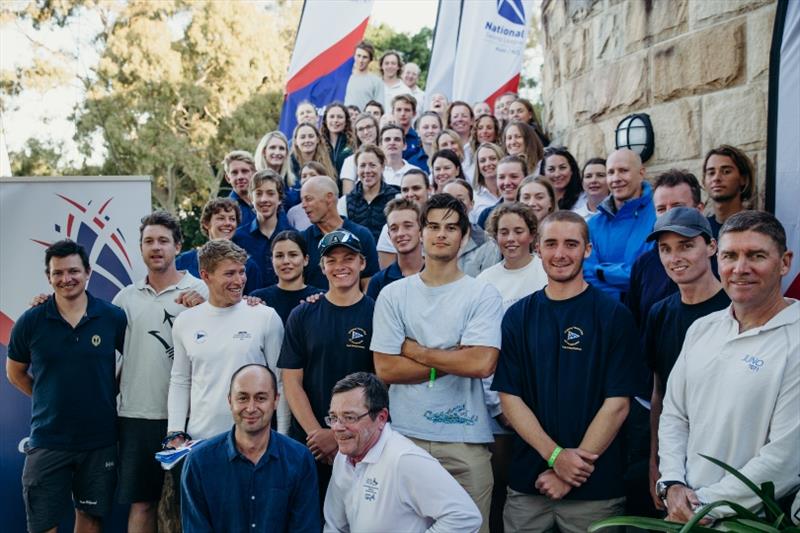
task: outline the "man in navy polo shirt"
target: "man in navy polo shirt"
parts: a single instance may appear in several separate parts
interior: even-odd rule
[[[419,217],[421,210],[417,203],[409,199],[403,198],[397,198],[388,203],[385,209],[389,237],[397,253],[397,259],[384,269],[371,278],[366,294],[375,300],[386,285],[410,275],[419,273],[424,265],[424,260],[422,255],[421,232]]]
[[[253,175],[256,171],[255,162],[252,156],[249,152],[241,150],[236,150],[227,154],[222,162],[225,178],[232,189],[228,197],[236,202],[241,211],[241,225],[247,226],[257,217],[248,194],[250,182]]]
[[[271,249],[272,237],[285,230],[293,229],[288,220],[284,211],[280,209],[284,194],[283,179],[271,169],[258,171],[250,180],[249,194],[256,211],[256,217],[247,225],[243,225],[239,227],[233,237],[233,242],[245,249],[258,266],[261,274],[261,286],[266,287],[276,284],[278,280],[272,264]]]
[[[322,267],[331,287],[316,303],[303,303],[292,311],[287,321],[278,366],[282,371],[284,390],[293,416],[288,435],[307,445],[317,460],[317,472],[319,479],[320,501],[324,500],[326,489],[331,476],[331,465],[338,449],[332,430],[325,427],[325,417],[328,413],[333,387],[338,380],[351,373],[361,371],[374,372],[371,343],[374,301],[362,293],[359,284],[359,275],[366,263],[359,239],[349,232],[338,230],[330,233],[321,240],[319,253],[322,257]]]
[[[120,308],[95,298],[85,290],[91,272],[88,257],[83,247],[72,241],[64,240],[52,244],[45,252],[46,274],[55,294],[43,304],[27,310],[15,324],[11,333],[6,368],[9,381],[32,399],[31,437],[26,446],[26,456],[22,479],[28,529],[32,531],[45,531],[57,526],[70,502],[74,501],[76,531],[100,531],[103,517],[111,510],[116,482],[116,351],[122,352],[127,321],[125,314]]]
[[[319,243],[325,235],[335,230],[342,229],[354,234],[360,242],[362,252],[366,260],[366,265],[361,274],[361,289],[367,288],[370,277],[380,271],[374,238],[369,230],[363,226],[341,217],[338,212],[337,205],[339,191],[335,181],[329,177],[323,176],[310,177],[302,186],[301,193],[302,205],[312,224],[303,233],[309,252],[309,261],[305,271],[306,284],[326,290],[329,286],[327,277],[323,273],[320,266],[321,255],[319,251]]]
[[[584,532],[593,521],[621,513],[624,508],[623,455],[617,434],[629,411],[630,397],[641,393],[643,377],[638,339],[632,315],[624,306],[585,281],[582,274],[583,262],[591,253],[587,224],[581,216],[569,211],[558,211],[543,219],[539,233],[539,250],[548,279],[547,287],[519,301],[508,309],[502,323],[502,347],[492,388],[500,392],[503,411],[518,434],[510,467],[508,496],[504,513],[505,530],[510,531],[548,531],[556,525],[561,532]]]

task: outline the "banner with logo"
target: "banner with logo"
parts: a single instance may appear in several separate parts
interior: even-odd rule
[[[305,0],[288,74],[284,101],[280,121],[280,129],[290,140],[296,124],[295,112],[299,103],[308,100],[319,110],[334,101],[344,101],[346,87],[352,70],[355,47],[363,38],[372,8],[373,0]]]
[[[471,103],[485,101],[492,107],[495,98],[506,92],[516,92],[519,84],[521,67],[530,28],[531,14],[534,8],[533,0],[464,1],[460,23],[458,46],[454,64],[452,99]]]
[[[78,177],[36,178],[0,178],[0,351],[4,367],[12,325],[28,307],[32,297],[37,294],[53,292],[45,276],[44,254],[46,247],[56,241],[69,238],[83,245],[89,255],[92,271],[87,288],[93,295],[110,301],[119,290],[145,274],[138,243],[140,218],[151,211],[150,177]],[[20,479],[24,457],[20,450],[29,433],[31,409],[29,399],[3,379],[0,392],[0,498],[3,502],[3,526],[6,531],[24,531],[26,526]]]
[[[780,0],[777,7],[771,51],[769,93],[769,112],[766,203],[769,211],[773,212],[782,223],[787,233],[787,244],[794,253],[791,269],[783,279],[783,288],[787,296],[800,299],[800,211],[797,206],[797,201],[800,196],[800,154],[796,148],[800,135],[800,103],[797,96],[800,92],[800,2]]]

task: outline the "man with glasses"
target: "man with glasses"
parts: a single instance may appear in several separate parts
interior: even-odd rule
[[[331,466],[337,447],[332,430],[324,428],[324,419],[330,404],[332,386],[343,377],[356,371],[373,371],[372,353],[370,349],[374,301],[361,292],[359,278],[366,265],[360,241],[353,233],[338,229],[328,234],[320,241],[319,251],[321,267],[330,288],[316,303],[303,303],[292,311],[286,323],[285,335],[277,367],[282,368],[285,393],[293,416],[288,433],[291,437],[307,445],[316,459],[320,499],[324,498],[331,472]]]
[[[325,532],[367,531],[476,532],[482,521],[479,511],[466,492],[432,456],[392,429],[389,421],[389,395],[386,387],[374,374],[359,372],[347,376],[336,383],[333,388],[329,414],[324,418],[335,434],[339,452],[334,462],[333,475],[324,503]]]

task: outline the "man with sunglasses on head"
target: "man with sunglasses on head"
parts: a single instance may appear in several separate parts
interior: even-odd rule
[[[286,323],[285,335],[278,364],[283,373],[284,390],[293,416],[288,435],[309,447],[316,460],[320,499],[324,497],[331,474],[331,466],[337,447],[332,431],[326,428],[324,420],[330,406],[332,386],[342,377],[357,371],[373,371],[372,352],[370,348],[374,301],[361,292],[359,280],[366,263],[358,237],[348,231],[338,230],[325,235],[319,243],[320,266],[330,289],[315,303],[303,303],[292,311]]]
[[[359,372],[340,379],[333,388],[329,414],[324,418],[334,433],[339,451],[334,462],[333,476],[325,498],[325,533],[352,531],[476,532],[482,523],[480,513],[468,495],[438,461],[407,438],[393,430],[389,421],[389,395],[386,387],[373,373]]]

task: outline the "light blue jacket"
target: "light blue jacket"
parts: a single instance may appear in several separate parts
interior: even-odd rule
[[[652,230],[656,219],[652,187],[645,180],[642,185],[642,196],[625,202],[615,213],[613,196],[607,197],[598,207],[598,214],[588,221],[590,236],[593,248],[591,255],[583,264],[584,278],[591,284],[616,298],[620,298],[622,294],[628,291],[632,265],[638,257],[652,248],[653,244],[646,242],[646,238]]]

